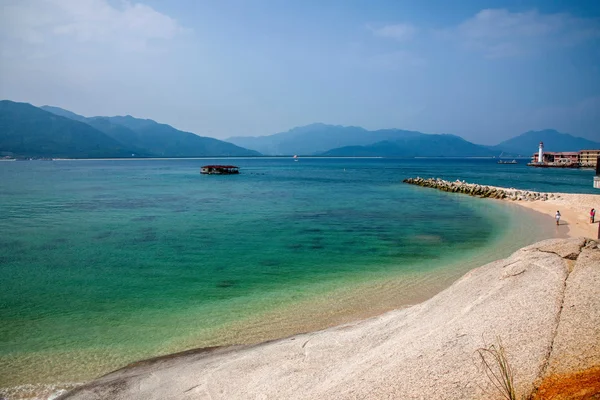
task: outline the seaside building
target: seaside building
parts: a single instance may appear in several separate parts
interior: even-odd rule
[[[542,153],[540,148],[540,152],[533,155],[532,163],[539,163],[539,155],[541,152],[542,156],[541,162],[546,163],[564,164],[568,164],[579,163],[579,152],[544,152]]]
[[[582,150],[578,152],[543,152],[543,144],[541,141],[538,152],[533,154],[530,165],[538,166],[559,167],[569,166],[574,167],[582,167],[595,168],[597,164],[597,160],[600,155],[600,149],[590,150]]]
[[[582,150],[578,153],[580,153],[580,157],[579,161],[582,167],[596,167],[598,157],[600,157],[600,149],[595,149],[597,150]]]

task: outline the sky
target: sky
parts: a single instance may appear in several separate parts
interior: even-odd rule
[[[536,0],[452,0],[294,0],[0,0],[0,99],[61,107],[85,116],[129,114],[139,118],[149,118],[196,134],[224,139],[233,136],[262,136],[317,122],[359,126],[369,129],[396,128],[432,133],[452,133],[479,144],[495,144],[526,131],[550,128],[600,142],[600,1]]]

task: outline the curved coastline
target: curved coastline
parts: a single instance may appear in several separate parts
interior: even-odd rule
[[[542,396],[545,382],[583,372],[597,377],[600,363],[600,339],[596,331],[600,318],[600,249],[597,242],[581,238],[546,240],[519,250],[509,257],[472,270],[447,289],[421,304],[355,323],[251,346],[199,350],[135,363],[63,395],[59,399],[150,399],[251,398],[259,395],[263,398],[347,399],[352,398],[495,398],[494,388],[473,362],[473,354],[496,336],[500,338],[515,372],[515,384],[518,396]],[[583,388],[588,395],[600,387]]]
[[[173,341],[174,345],[168,350],[153,354],[167,354],[200,347],[243,345],[250,345],[269,340],[273,340],[299,333],[316,331],[339,325],[373,317],[395,309],[402,308],[425,301],[448,286],[466,272],[496,258],[493,254],[508,254],[517,248],[511,235],[504,231],[508,231],[524,218],[528,221],[534,221],[528,217],[534,213],[520,209],[503,212],[501,206],[488,203],[493,209],[484,208],[475,211],[491,215],[501,212],[497,218],[509,226],[500,233],[482,248],[471,251],[459,259],[455,256],[432,261],[432,265],[421,265],[413,267],[414,272],[399,272],[393,269],[388,273],[372,273],[368,279],[357,277],[356,281],[347,280],[340,283],[337,288],[325,287],[321,290],[315,290],[309,298],[285,305],[271,304],[272,308],[262,313],[227,325],[217,330],[208,338],[201,333],[190,338],[184,343]],[[54,383],[29,384],[11,387],[3,394],[10,399],[47,399],[50,393],[79,386],[83,380],[65,380]],[[78,360],[67,353],[52,358],[52,363],[62,365],[65,370]],[[97,376],[133,361],[146,358],[142,355],[117,364],[112,368],[100,370],[96,369],[92,376]],[[473,199],[464,198],[456,200],[478,206],[479,202]],[[517,212],[518,218],[513,222],[506,221],[507,217]],[[91,366],[79,364],[79,368],[94,372]],[[106,352],[90,354],[96,357],[107,357]],[[108,356],[115,358],[121,355],[109,353]],[[421,268],[428,269],[427,273],[421,272]]]
[[[600,209],[600,194],[559,193],[555,192],[541,192],[469,183],[462,181],[449,181],[437,178],[424,179],[417,177],[404,179],[404,183],[455,193],[464,194],[471,196],[509,201],[553,218],[556,211],[561,211],[561,225],[568,225],[568,237],[582,237],[597,238],[597,231],[594,224],[590,224],[589,213],[591,208]],[[600,223],[597,219],[596,224]]]
[[[329,314],[329,320],[327,326],[338,325],[346,323],[356,323],[357,319],[369,318],[386,312],[392,309],[412,304],[416,304],[426,300],[451,284],[451,283],[459,277],[451,274],[444,279],[437,279],[437,286],[433,287],[425,293],[406,300],[400,305],[396,303],[373,309],[368,307],[351,316],[333,313]],[[383,290],[387,290],[391,292],[398,290],[398,286],[394,286],[384,282],[379,282],[365,289],[363,293],[370,293],[376,296],[377,292]],[[318,323],[313,325],[306,325],[303,332],[312,331],[325,328]],[[285,329],[279,332],[275,337],[282,337],[299,331],[294,328],[287,331]],[[342,292],[335,295],[340,295],[340,304],[353,298],[350,294],[346,293],[347,297],[344,297]],[[546,215],[537,214],[538,221],[547,220],[552,222],[551,217]],[[274,313],[268,318],[280,318],[282,321],[286,315]],[[260,338],[265,332],[259,334],[245,343],[256,343],[256,338]],[[359,298],[357,304],[366,304],[370,301],[365,298]],[[567,209],[566,208],[562,211],[565,221],[569,221]],[[159,357],[159,360],[172,359],[179,354],[169,356]],[[531,207],[527,207],[531,210],[528,213],[544,211]],[[566,229],[562,229],[559,235],[567,235]],[[573,229],[569,229],[568,233],[569,237],[574,235]],[[197,350],[192,350],[184,353],[188,354],[196,354]],[[474,265],[470,265],[468,269],[484,264],[482,263]],[[525,202],[516,202],[513,204],[525,205]],[[536,202],[528,202],[527,205],[531,205]],[[234,347],[230,349],[239,349],[239,347]],[[499,205],[505,206],[502,201]],[[465,271],[464,270],[458,275],[462,275]],[[357,300],[356,295],[353,300]],[[229,352],[231,350],[221,350]],[[135,363],[132,365],[137,365],[140,363]],[[268,337],[265,339],[274,339]],[[300,305],[298,309],[302,308]]]
[[[178,363],[180,367],[185,366],[190,359],[194,360],[199,358],[212,359],[217,359],[221,358],[230,359],[239,359],[239,353],[257,352],[261,354],[266,346],[271,348],[286,344],[301,338],[304,343],[300,348],[305,349],[307,344],[313,339],[311,337],[304,341],[305,337],[300,337],[296,336],[286,339],[282,339],[271,342],[266,342],[258,345],[247,347],[234,347],[211,349],[205,349],[162,357],[135,364],[131,366],[108,375],[89,385],[83,387],[62,398],[66,399],[71,398],[95,398],[95,390],[102,392],[107,386],[111,387],[115,383],[114,378],[122,384],[127,382],[127,378],[119,378],[119,376],[126,377],[133,371],[161,369],[161,363],[168,364],[172,362]],[[589,206],[589,203],[597,200],[600,196],[590,195],[584,195],[582,200],[582,195],[565,195],[557,198],[555,202],[550,202],[543,205],[541,201],[535,202],[516,202],[517,205],[525,206],[529,209],[536,212],[549,223],[553,222],[548,214],[548,207],[563,206],[562,212],[564,221],[569,224],[567,234],[570,238],[583,232],[584,230],[588,237],[593,233],[591,227],[587,226],[587,230],[583,229],[582,221],[576,217],[581,213],[581,208]],[[536,388],[543,387],[543,378],[547,375],[556,376],[556,370],[564,374],[597,367],[600,356],[596,348],[592,353],[588,354],[587,364],[579,364],[574,366],[563,360],[558,360],[559,356],[554,356],[551,351],[547,354],[546,359],[542,362],[532,363],[531,360],[519,360],[518,363],[530,364],[527,368],[531,369],[531,363],[535,372],[529,376],[527,381],[522,381],[520,391],[522,394],[535,392]],[[481,270],[490,269],[498,264],[503,264],[501,270],[510,267],[511,271],[508,276],[513,277],[518,276],[526,272],[527,268],[519,267],[514,267],[515,261],[507,263],[506,260],[501,260],[483,267],[477,268],[470,272],[449,288],[424,303],[402,310],[392,311],[377,317],[359,322],[352,326],[343,326],[327,330],[304,335],[306,336],[319,335],[328,335],[328,332],[334,332],[340,329],[354,330],[361,329],[360,324],[368,325],[373,323],[382,319],[389,319],[391,314],[406,313],[419,308],[424,307],[429,303],[436,303],[436,299],[445,295],[454,301],[456,296],[448,293],[452,291],[469,277]],[[600,260],[600,252],[592,249],[598,249],[598,245],[594,242],[577,239],[571,239],[569,240],[562,240],[562,243],[555,241],[547,241],[542,244],[533,245],[520,250],[516,254],[522,253],[533,250],[542,251],[547,251],[547,248],[551,248],[553,252],[560,251],[561,246],[573,246],[575,242],[578,247],[580,252],[586,246],[593,250],[586,250],[586,258],[584,262],[589,264],[590,257],[596,260]],[[478,391],[470,384],[470,389],[475,396],[474,398],[481,398],[489,396],[490,391],[489,382],[479,381],[476,387],[485,389]],[[362,391],[366,394],[373,394],[373,390],[388,392],[390,388],[389,385],[368,388],[367,385],[362,384],[354,390]],[[247,392],[245,387],[241,389],[243,395],[247,395],[251,393],[257,394],[258,393],[265,394],[272,386],[270,384],[262,387],[263,392],[255,386],[253,386],[254,392]],[[456,389],[446,389],[445,396],[449,398],[464,395],[464,388],[457,392]],[[192,386],[187,390],[192,391],[197,395],[203,392],[198,388],[201,386],[207,386],[206,382],[203,384]],[[309,398],[323,398],[327,391],[314,393]],[[560,319],[557,319],[556,326],[552,329],[548,329],[555,335],[559,331]],[[417,385],[419,391],[411,393],[421,395],[424,387]],[[580,347],[580,343],[570,343],[570,347]],[[381,382],[383,376],[376,376],[376,381]],[[562,255],[567,259],[573,259],[572,255]],[[339,374],[335,374],[336,379],[344,379]],[[292,375],[303,375],[295,370]],[[597,293],[591,293],[592,297],[598,298]],[[566,285],[568,274],[564,278],[565,287]],[[177,396],[174,398],[186,398],[186,396]],[[302,350],[302,351],[306,359],[306,350]],[[357,393],[352,390],[352,398]],[[503,271],[503,277],[507,276],[506,271]],[[439,393],[439,387],[433,393]],[[346,398],[351,396],[340,396],[340,398]],[[332,339],[326,339],[325,342],[330,342]],[[546,370],[551,363],[550,371]],[[597,319],[599,315],[591,315]],[[285,368],[285,365],[279,365],[278,368],[281,367]],[[328,343],[327,345],[328,349],[332,343]],[[464,369],[470,369],[464,364]],[[554,336],[552,343],[557,339]],[[332,394],[327,393],[327,398]],[[461,333],[458,337],[464,337]],[[349,354],[347,358],[353,358]],[[292,392],[288,392],[292,398]],[[590,356],[592,359],[591,363],[589,360]],[[477,377],[470,378],[477,380]],[[407,393],[403,394],[408,398]],[[435,382],[440,382],[436,378]],[[251,383],[255,385],[255,380]],[[308,386],[304,388],[308,391]],[[394,387],[393,392],[397,391]],[[523,261],[519,259],[518,263]],[[482,325],[477,322],[476,325]],[[563,332],[563,335],[569,335]],[[230,395],[235,394],[232,391]],[[519,268],[523,268],[522,272]],[[560,308],[562,311],[562,303]],[[284,360],[283,364],[287,364]],[[563,366],[567,363],[567,367]],[[558,311],[554,310],[555,314]],[[562,197],[562,200],[558,200]],[[281,393],[276,391],[275,393]]]

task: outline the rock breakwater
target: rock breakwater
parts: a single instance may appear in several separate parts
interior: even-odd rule
[[[552,199],[558,199],[561,197],[559,194],[522,190],[512,188],[508,189],[470,183],[458,180],[454,181],[449,181],[437,178],[423,178],[417,177],[404,179],[402,182],[419,186],[433,188],[447,192],[460,193],[485,198],[505,199],[515,201],[544,201]]]

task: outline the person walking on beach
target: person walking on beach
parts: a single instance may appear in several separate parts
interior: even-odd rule
[[[559,225],[559,223],[561,216],[560,211],[557,210],[556,214],[555,215],[556,225]]]
[[[594,223],[595,217],[595,210],[593,207],[590,212],[590,223]]]

